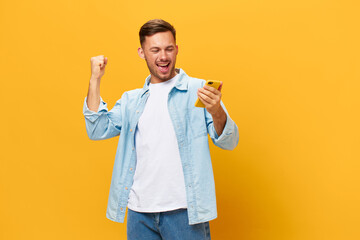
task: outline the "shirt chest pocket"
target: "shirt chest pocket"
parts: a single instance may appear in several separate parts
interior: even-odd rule
[[[206,136],[208,132],[207,133],[207,128],[205,119],[204,114],[204,108],[203,108],[192,107],[188,109],[188,119],[191,131],[191,136],[194,138]]]

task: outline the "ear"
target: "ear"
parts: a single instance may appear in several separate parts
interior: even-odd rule
[[[176,56],[178,53],[178,45],[176,45]]]
[[[145,59],[145,57],[143,49],[140,47],[138,49],[138,54],[140,58]]]

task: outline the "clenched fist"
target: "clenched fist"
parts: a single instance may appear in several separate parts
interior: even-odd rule
[[[104,55],[98,55],[100,56],[91,57],[90,62],[91,60],[91,77],[96,79],[100,80],[103,75],[104,75],[105,71],[105,66],[107,65],[107,61],[108,61],[107,57],[104,57]]]

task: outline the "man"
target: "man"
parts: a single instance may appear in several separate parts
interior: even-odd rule
[[[204,85],[205,81],[190,77],[181,69],[174,68],[178,51],[175,28],[166,21],[157,19],[149,21],[142,26],[139,33],[141,46],[138,50],[138,55],[146,61],[150,74],[146,79],[143,88],[125,92],[109,112],[107,106],[100,96],[100,81],[108,61],[103,55],[91,58],[92,75],[90,81],[88,94],[85,99],[83,108],[88,136],[93,140],[105,139],[120,135],[114,166],[106,216],[111,220],[123,223],[126,209],[128,207],[127,224],[128,239],[167,239],[171,240],[182,239],[210,239],[209,221],[217,217],[214,180],[209,150],[207,134],[209,134],[214,144],[222,148],[231,150],[235,148],[239,139],[237,126],[229,116],[221,100],[221,83],[219,90]],[[193,105],[198,97],[204,104],[206,108],[198,108]]]

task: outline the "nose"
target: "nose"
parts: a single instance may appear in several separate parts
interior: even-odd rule
[[[160,51],[160,53],[159,57],[161,61],[166,61],[167,58],[165,50],[161,50],[163,51]]]

